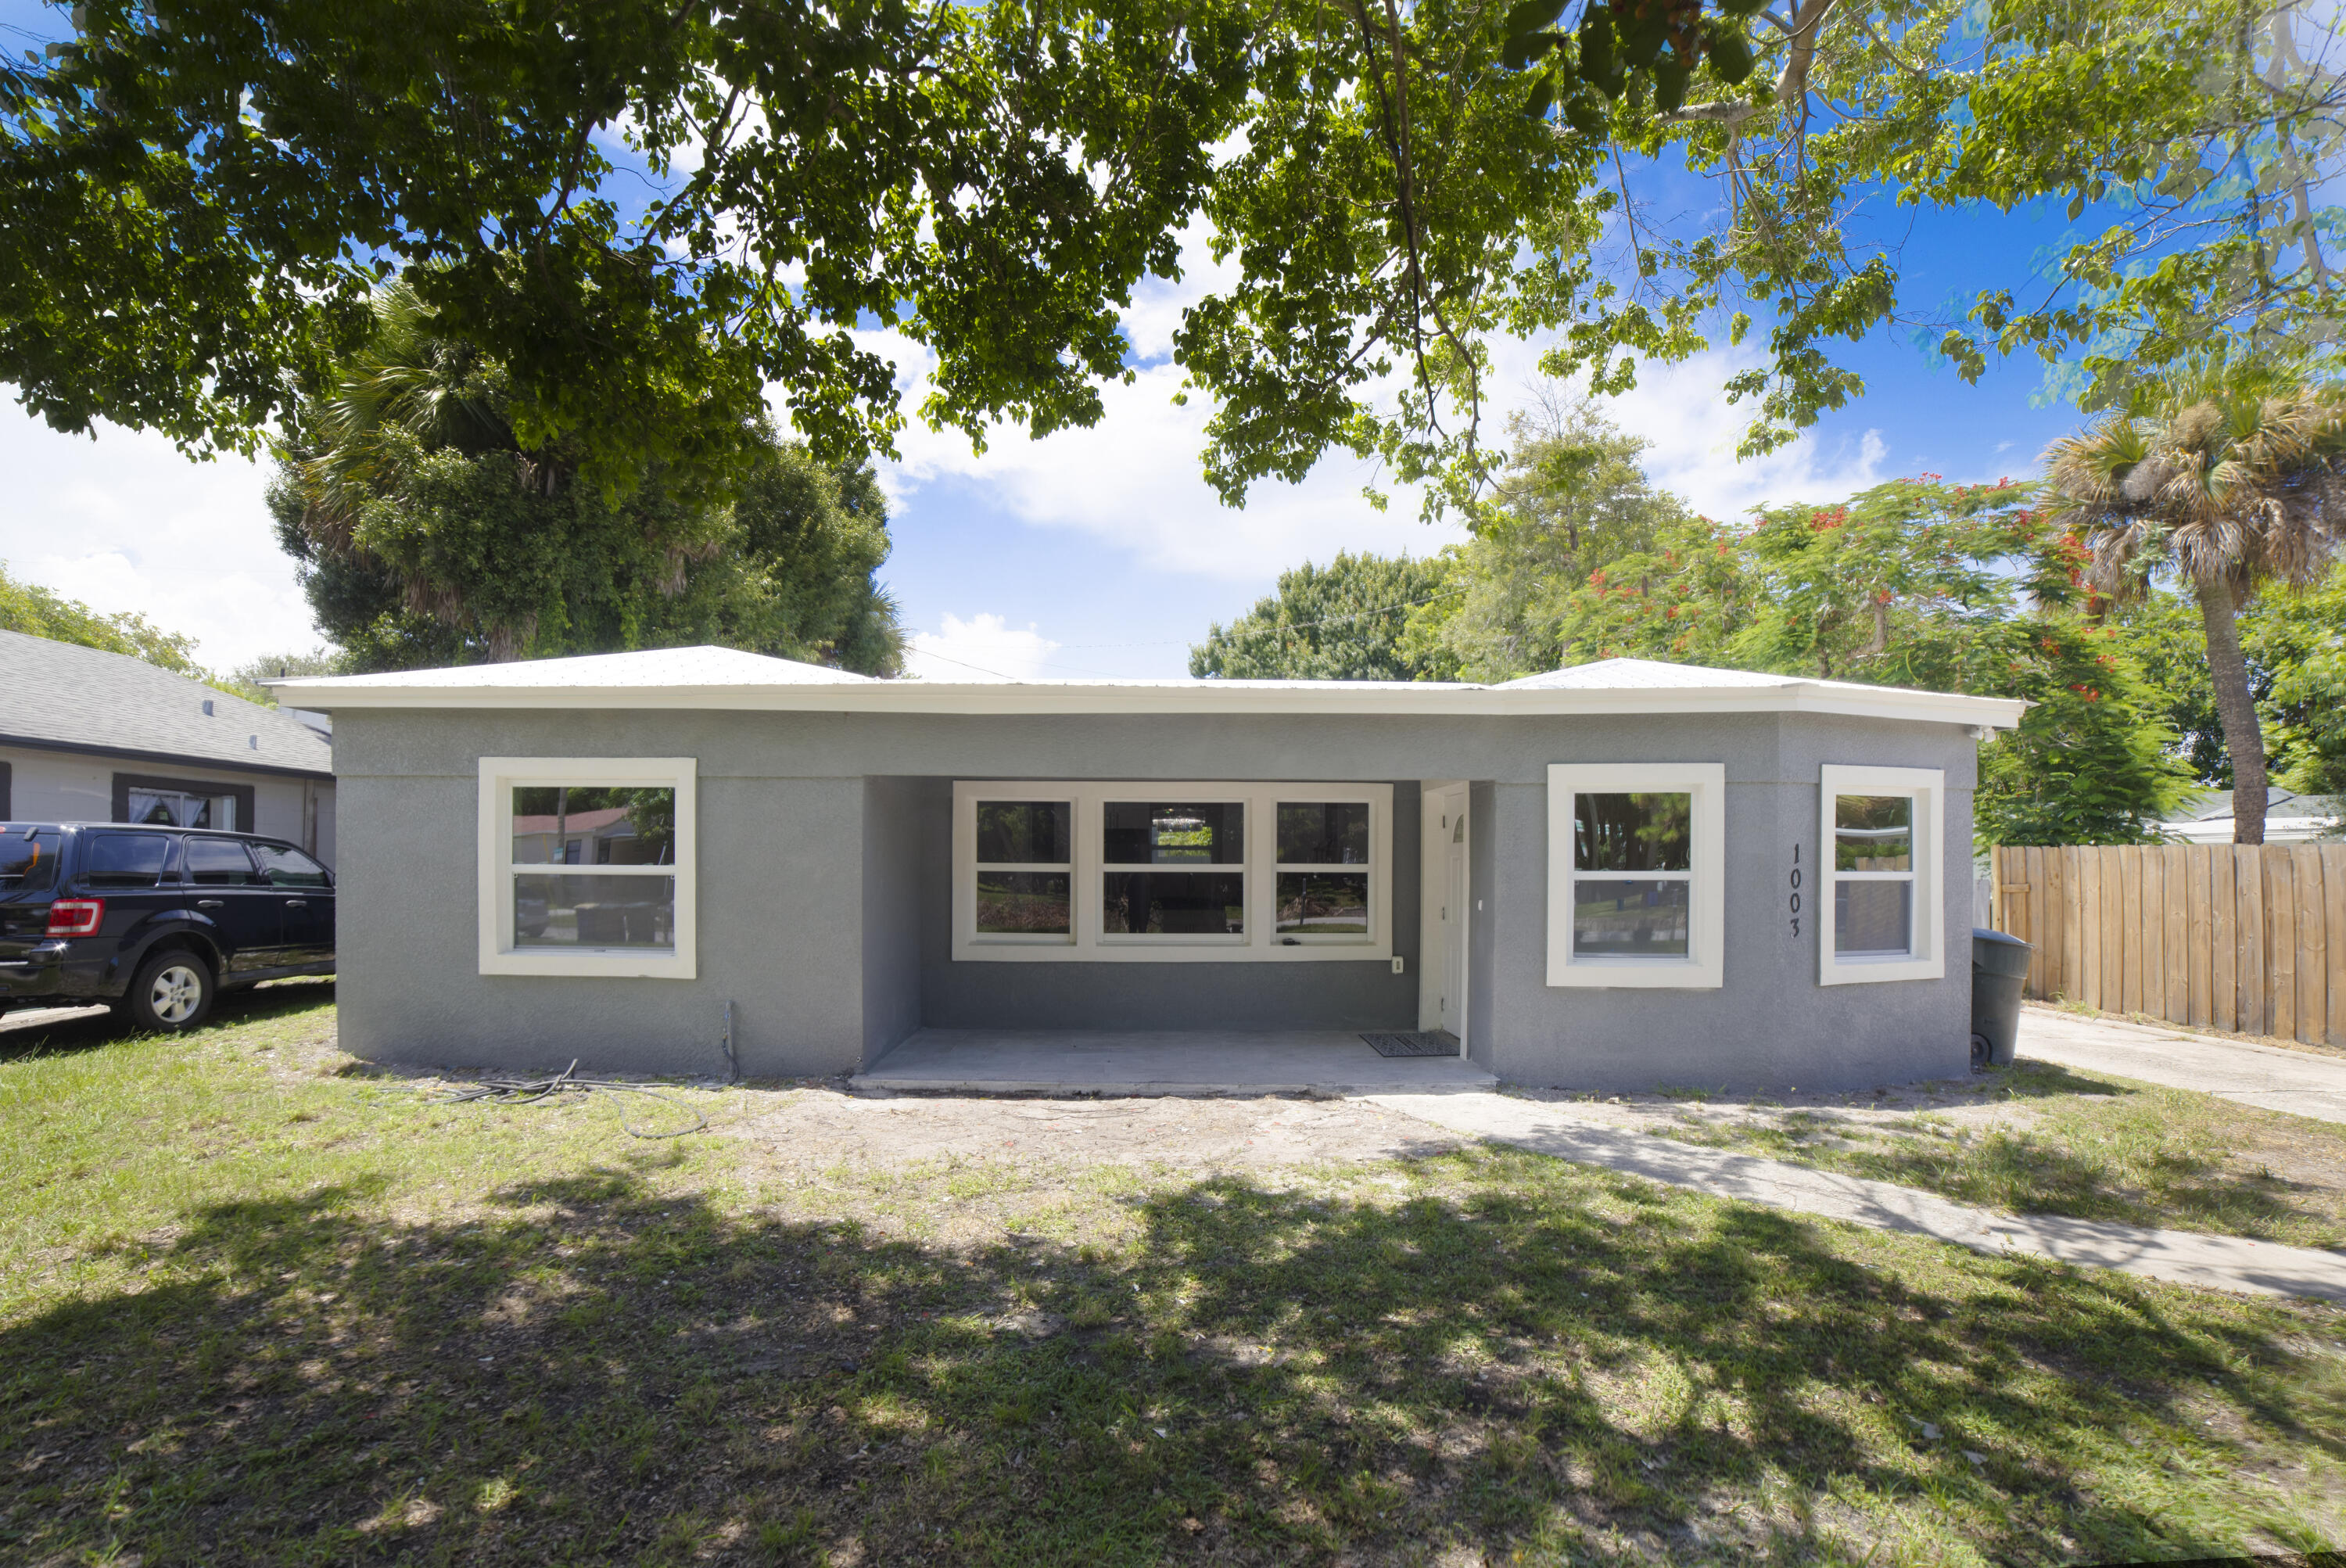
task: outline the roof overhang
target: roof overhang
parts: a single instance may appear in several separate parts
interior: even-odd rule
[[[877,681],[821,685],[453,686],[388,683],[377,676],[362,685],[327,680],[279,682],[280,700],[323,710],[412,709],[495,711],[608,709],[697,710],[966,716],[1116,715],[1506,717],[1772,713],[1833,715],[2001,728],[2014,728],[2029,704],[2022,700],[1806,680],[1759,685],[1580,688],[1502,687],[1445,683],[1323,682],[1002,682]]]
[[[310,769],[185,753],[107,746],[74,740],[0,733],[0,746],[183,768],[331,782],[337,777],[330,765]]]

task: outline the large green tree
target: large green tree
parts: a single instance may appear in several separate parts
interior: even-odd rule
[[[1189,669],[1192,677],[1251,679],[1284,678],[1394,681],[1426,678],[1429,672],[1402,647],[1402,630],[1412,609],[1453,596],[1445,560],[1339,553],[1325,568],[1309,564],[1281,574],[1275,593],[1228,625],[1212,624],[1204,641],[1190,649]]]
[[[884,501],[869,469],[832,470],[763,427],[753,429],[723,495],[697,469],[656,463],[632,490],[594,484],[566,437],[531,445],[508,416],[509,382],[501,365],[445,331],[437,313],[402,279],[373,300],[374,332],[327,376],[324,393],[298,404],[270,498],[281,540],[297,561],[321,630],[343,647],[351,668],[371,670],[710,642],[884,675],[898,667],[902,642],[891,605],[872,577],[888,553]]]
[[[1140,279],[1175,271],[1180,235],[1199,217],[1236,279],[1188,313],[1175,352],[1215,411],[1207,468],[1233,500],[1263,475],[1294,476],[1332,444],[1377,454],[1440,504],[1474,498],[1505,456],[1483,431],[1494,335],[1526,338],[1601,392],[1723,335],[1766,349],[1729,390],[1754,403],[1748,446],[1767,447],[1863,389],[1839,342],[1886,328],[1923,329],[1967,375],[1995,352],[2033,351],[2078,367],[2093,397],[2216,341],[2332,345],[2341,316],[2328,202],[2346,91],[2325,55],[2333,13],[2267,0],[877,0],[840,9],[801,0],[91,0],[55,58],[0,71],[0,377],[66,429],[103,415],[203,441],[250,441],[362,333],[370,290],[407,268],[454,332],[506,369],[514,419],[531,445],[566,437],[607,482],[750,450],[748,417],[770,382],[826,461],[885,445],[899,416],[892,368],[851,336],[859,324],[896,323],[936,358],[928,417],[983,436],[996,417],[1046,430],[1097,417],[1099,382],[1129,373],[1117,314]],[[1980,246],[1954,312],[1920,308],[1902,292],[1896,239],[1868,245],[1862,207],[1888,200],[1972,213],[2066,201],[2082,224],[2041,276],[2011,276],[2010,248]],[[1682,225],[1658,224],[1644,182],[1688,167],[1720,184]]]
[[[1473,541],[1449,555],[1457,593],[1411,614],[1403,646],[1422,667],[1469,679],[1499,680],[1580,662],[1620,648],[1621,616],[1589,614],[1585,596],[1629,592],[1661,576],[1681,596],[1700,596],[1711,616],[1671,625],[1660,648],[1639,647],[1656,657],[1698,657],[1687,634],[1715,629],[1730,612],[1736,592],[1709,547],[1712,525],[1692,514],[1680,499],[1652,485],[1637,462],[1646,443],[1621,432],[1588,402],[1548,398],[1511,421],[1512,452],[1490,504],[1470,513]]]
[[[1497,680],[1606,657],[1630,657],[2029,699],[2019,728],[1983,747],[1976,819],[1983,840],[2000,842],[2127,842],[2146,840],[2190,780],[2146,661],[2085,580],[2091,553],[2037,504],[2033,485],[1951,486],[1933,477],[1892,481],[1832,504],[1771,506],[1732,526],[1703,518],[1648,483],[1635,463],[1639,448],[1585,407],[1553,423],[1519,425],[1513,458],[1471,542],[1452,555],[1453,582],[1464,592],[1414,611],[1403,643],[1428,667],[1442,651],[1468,679]]]
[[[184,635],[166,632],[135,613],[102,614],[43,586],[11,576],[0,562],[0,629],[129,656],[197,679],[209,678],[195,658],[195,640]]]

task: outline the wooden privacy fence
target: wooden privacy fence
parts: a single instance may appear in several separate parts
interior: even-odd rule
[[[1998,928],[2035,944],[2025,994],[2198,1026],[2346,1046],[2346,843],[2261,846],[2201,845],[1996,848],[1993,852],[1994,921]]]

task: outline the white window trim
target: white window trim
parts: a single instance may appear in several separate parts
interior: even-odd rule
[[[1713,989],[1723,983],[1724,765],[1718,763],[1556,764],[1548,768],[1548,881],[1547,984],[1552,987]],[[1572,950],[1576,794],[1584,793],[1682,792],[1690,795],[1688,953],[1684,959],[1612,955],[1578,956]]]
[[[483,758],[479,764],[478,916],[479,972],[489,975],[692,979],[697,977],[697,759],[690,758]],[[515,948],[513,927],[511,790],[517,786],[615,786],[673,788],[676,791],[676,862],[670,867],[591,867],[594,873],[672,875],[676,881],[673,951],[665,952],[629,949],[584,949],[566,952]]]
[[[1943,979],[1945,969],[1943,922],[1944,777],[1943,770],[1827,764],[1821,767],[1821,835],[1816,862],[1822,885],[1817,891],[1817,929],[1820,944],[1820,985]],[[1913,799],[1913,957],[1839,958],[1835,952],[1836,884],[1841,874],[1835,869],[1836,797],[1842,795],[1903,795]]]
[[[1375,783],[1025,779],[955,781],[953,831],[953,958],[956,961],[1002,962],[1260,962],[1391,961],[1392,939],[1392,787]],[[1244,802],[1246,818],[1243,861],[1226,868],[1246,872],[1247,931],[1243,935],[1153,936],[1100,932],[1103,810],[1108,800],[1186,800]],[[1071,936],[978,935],[976,930],[975,806],[980,799],[1070,801],[1072,809]],[[1288,942],[1272,932],[1276,911],[1275,806],[1280,802],[1365,802],[1371,816],[1370,891],[1371,930],[1365,938],[1316,937]]]

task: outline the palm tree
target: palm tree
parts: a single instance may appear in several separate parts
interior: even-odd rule
[[[2237,611],[2267,582],[2310,582],[2340,544],[2346,408],[2334,389],[2294,382],[2270,371],[2207,365],[2081,433],[2056,442],[2043,454],[2049,509],[2089,546],[2088,585],[2118,603],[2140,596],[2156,572],[2171,571],[2193,594],[2202,613],[2210,675],[2232,771],[2236,843],[2261,844],[2268,792],[2266,753],[2236,625]]]
[[[314,537],[343,539],[365,502],[385,490],[420,452],[450,448],[470,453],[517,447],[506,417],[503,372],[461,340],[446,334],[410,279],[403,276],[379,289],[371,302],[372,324],[367,341],[336,366],[331,383],[307,408],[295,470],[306,504],[305,525]]]

